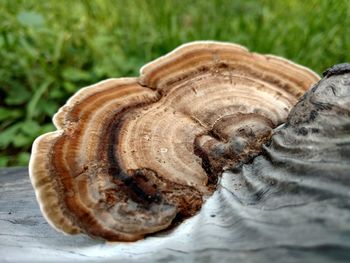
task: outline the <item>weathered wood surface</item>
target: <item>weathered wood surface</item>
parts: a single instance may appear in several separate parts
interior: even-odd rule
[[[259,207],[242,203],[229,189],[232,178],[224,176],[216,193],[207,201],[199,215],[188,220],[172,231],[159,234],[134,243],[107,243],[84,236],[66,236],[57,232],[49,226],[40,213],[28,175],[26,168],[0,169],[0,262],[77,262],[81,261],[104,262],[181,262],[350,262],[350,203],[346,200],[341,202],[335,198],[318,198],[301,202],[295,198],[291,198],[288,205],[273,208],[268,206],[264,207],[264,201]]]

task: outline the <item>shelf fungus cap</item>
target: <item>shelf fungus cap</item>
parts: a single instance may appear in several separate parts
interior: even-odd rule
[[[206,198],[213,192],[218,178],[224,169],[230,169],[249,160],[260,152],[262,144],[270,138],[273,128],[285,121],[290,110],[307,88],[320,79],[315,73],[290,61],[270,55],[262,55],[249,52],[246,48],[234,44],[204,41],[184,45],[144,66],[138,78],[110,79],[80,90],[59,111],[53,118],[57,131],[40,136],[34,143],[30,164],[30,175],[42,212],[50,224],[56,229],[68,234],[85,233],[91,236],[114,241],[132,241],[171,226],[175,219],[181,219],[191,216],[197,212]]]

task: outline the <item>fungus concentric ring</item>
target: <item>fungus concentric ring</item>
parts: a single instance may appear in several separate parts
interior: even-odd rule
[[[30,176],[43,214],[53,227],[65,233],[74,234],[82,232],[91,236],[112,240],[131,241],[139,239],[146,235],[169,227],[176,217],[184,218],[196,214],[203,202],[213,191],[218,177],[223,170],[230,169],[249,160],[260,152],[261,145],[270,138],[273,128],[285,121],[290,110],[300,96],[320,78],[310,70],[278,57],[253,53],[241,46],[225,43],[201,41],[183,45],[172,52],[144,66],[138,78],[110,79],[80,90],[59,111],[54,117],[54,123],[58,130],[41,136],[34,143],[30,166]]]

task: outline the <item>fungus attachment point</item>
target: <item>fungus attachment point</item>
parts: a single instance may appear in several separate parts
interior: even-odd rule
[[[270,139],[274,125],[267,117],[253,113],[245,114],[237,113],[239,114],[225,116],[217,121],[214,125],[212,130],[208,134],[197,136],[195,140],[195,152],[202,160],[202,164],[203,168],[211,178],[212,182],[216,182],[216,179],[223,170],[234,169],[236,165],[239,165],[248,161],[257,155],[261,150],[262,145]]]
[[[252,53],[243,47],[233,44],[203,41],[184,45],[143,67],[139,78],[110,79],[80,90],[59,111],[53,118],[58,131],[40,136],[34,143],[30,166],[30,175],[42,212],[52,226],[61,231],[72,234],[82,232],[91,236],[110,240],[131,241],[139,239],[146,235],[169,227],[176,218],[185,218],[194,214],[200,209],[204,199],[212,193],[218,178],[223,170],[232,169],[249,160],[260,152],[262,144],[269,140],[273,128],[285,121],[289,111],[308,87],[320,78],[311,71],[282,58]]]

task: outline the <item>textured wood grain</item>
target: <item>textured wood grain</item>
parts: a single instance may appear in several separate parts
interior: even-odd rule
[[[140,260],[144,262],[241,262],[350,262],[350,201],[344,199],[330,198],[319,198],[300,201],[296,198],[290,198],[288,204],[273,208],[266,206],[266,202],[252,205],[242,203],[237,195],[233,194],[230,188],[240,185],[238,180],[235,185],[231,183],[232,179],[229,174],[224,175],[218,190],[205,204],[200,214],[188,220],[169,233],[164,233],[133,243],[109,243],[93,240],[85,236],[65,236],[57,232],[49,226],[41,214],[28,178],[27,168],[1,170],[0,175],[0,262],[73,262],[85,261],[98,262],[136,262]],[[289,188],[294,188],[292,183]]]

